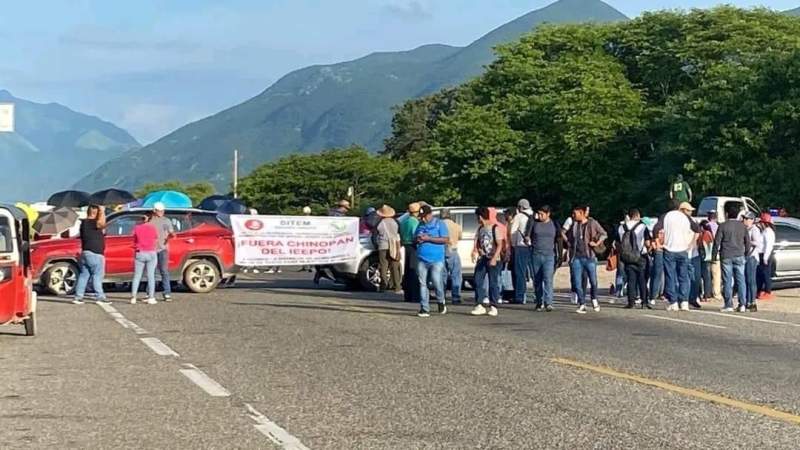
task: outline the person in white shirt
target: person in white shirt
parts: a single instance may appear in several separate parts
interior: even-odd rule
[[[760,256],[760,263],[758,269],[758,293],[757,300],[771,300],[774,298],[772,294],[772,278],[775,272],[776,261],[775,258],[775,250],[776,236],[774,226],[770,213],[763,213],[760,218],[760,225],[764,241],[764,245],[763,252]]]
[[[637,208],[631,208],[624,223],[620,225],[618,230],[620,255],[624,268],[628,285],[626,309],[633,309],[635,304],[640,304],[642,308],[653,309],[648,300],[647,278],[648,266],[648,259],[647,254],[651,239],[650,231],[646,225],[641,219],[641,213]]]
[[[746,301],[745,308],[752,312],[757,312],[757,307],[756,301],[757,297],[757,273],[760,260],[760,256],[764,253],[764,239],[759,227],[755,225],[756,215],[751,212],[747,212],[744,217],[743,221],[748,231],[748,235],[750,242],[750,251],[746,256],[745,275],[747,296]],[[738,312],[744,312],[741,305]]]
[[[525,233],[528,227],[529,221],[533,219],[533,212],[531,208],[530,203],[527,199],[520,199],[517,205],[517,213],[511,222],[509,231],[511,244],[513,248],[514,300],[515,304],[526,304],[527,279],[531,268],[532,260],[530,247],[527,243]]]
[[[664,235],[664,241],[665,293],[669,301],[668,311],[689,311],[689,299],[691,283],[689,270],[690,258],[690,252],[696,243],[700,229],[698,224],[692,219],[691,214],[695,209],[687,202],[682,202],[677,209],[668,213],[660,220],[655,229],[656,234],[663,229]]]

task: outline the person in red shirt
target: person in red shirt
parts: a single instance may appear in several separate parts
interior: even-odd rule
[[[152,213],[148,212],[142,218],[142,222],[136,225],[133,230],[135,252],[134,271],[134,276],[132,282],[130,303],[134,305],[137,301],[137,296],[140,284],[144,271],[146,270],[148,282],[147,297],[144,303],[151,304],[156,304],[155,293],[156,284],[155,275],[157,260],[158,231],[150,222],[152,218]]]

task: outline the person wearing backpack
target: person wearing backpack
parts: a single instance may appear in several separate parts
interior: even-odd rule
[[[478,207],[475,212],[480,224],[476,233],[475,245],[472,254],[472,258],[475,263],[476,307],[471,311],[471,315],[478,316],[482,315],[497,316],[498,312],[496,307],[501,299],[500,275],[502,268],[502,254],[505,247],[505,234],[498,224],[492,220],[490,209],[486,207]]]
[[[628,285],[627,296],[628,302],[625,308],[632,309],[636,303],[640,304],[642,309],[646,308],[652,309],[648,296],[648,292],[646,280],[647,266],[647,254],[652,238],[649,230],[642,220],[640,211],[636,208],[631,208],[628,213],[628,218],[619,228],[619,256],[624,265]]]
[[[600,311],[599,303],[597,297],[597,255],[604,246],[604,242],[607,237],[607,233],[597,221],[589,217],[589,210],[587,206],[583,205],[573,208],[573,223],[567,234],[569,246],[570,264],[572,283],[577,296],[578,305],[577,314],[586,314],[585,299],[585,291],[583,287],[582,278],[584,274],[587,276],[590,286],[592,306],[595,313]]]
[[[513,259],[512,259],[514,279],[514,304],[524,304],[527,302],[526,293],[528,273],[532,265],[531,248],[526,241],[526,231],[532,222],[533,214],[530,203],[527,199],[520,199],[517,205],[517,214],[515,215],[510,227],[510,241],[512,248]]]
[[[559,245],[563,236],[560,224],[551,219],[551,208],[546,204],[537,209],[537,219],[528,221],[528,229],[526,233],[528,246],[530,245],[532,256],[532,274],[534,282],[536,305],[536,310],[549,312],[553,311],[554,285],[554,277],[559,257]]]

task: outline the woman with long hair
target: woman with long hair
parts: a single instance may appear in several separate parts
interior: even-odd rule
[[[758,277],[757,281],[758,289],[758,300],[772,300],[774,297],[772,293],[772,278],[775,272],[776,265],[774,247],[775,247],[776,237],[774,226],[770,213],[762,213],[760,218],[759,227],[761,228],[764,241],[764,253],[759,256]]]
[[[156,284],[155,275],[157,260],[157,251],[158,231],[150,222],[152,218],[152,213],[148,212],[142,217],[142,221],[134,227],[133,231],[135,252],[134,271],[134,275],[131,288],[131,298],[130,303],[134,305],[137,301],[137,296],[143,273],[146,270],[148,281],[147,292],[148,296],[144,303],[151,304],[156,304],[155,293]]]

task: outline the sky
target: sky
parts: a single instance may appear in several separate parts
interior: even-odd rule
[[[57,102],[84,113],[95,115],[123,127],[142,143],[149,143],[183,125],[235,105],[259,93],[290,71],[314,64],[328,64],[357,58],[376,51],[405,50],[432,43],[465,46],[498,26],[553,2],[549,0],[144,0],[129,1],[101,0],[41,0],[4,2],[0,25],[0,87],[22,98],[45,103]],[[632,18],[646,9],[708,7],[722,2],[691,0],[609,0],[610,4]],[[727,1],[738,6],[765,6],[782,11],[800,6],[800,0]]]

